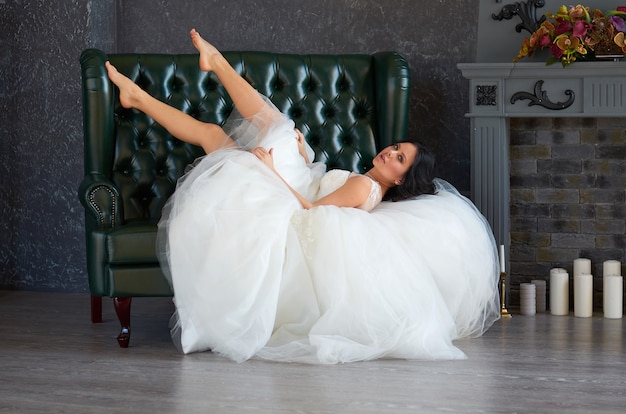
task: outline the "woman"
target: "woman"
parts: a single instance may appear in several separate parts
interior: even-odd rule
[[[159,242],[162,265],[172,285],[176,307],[171,329],[175,344],[183,353],[211,350],[241,362],[252,357],[275,360],[320,363],[347,362],[385,357],[433,359],[464,358],[464,354],[451,343],[454,338],[481,335],[499,316],[497,288],[498,272],[496,250],[488,225],[470,202],[440,180],[433,182],[434,159],[423,147],[406,141],[384,149],[372,162],[373,167],[364,175],[334,169],[326,173],[324,164],[310,164],[313,153],[293,124],[237,74],[218,51],[192,29],[190,38],[200,54],[200,69],[214,72],[228,91],[240,115],[233,115],[223,128],[197,120],[149,96],[107,62],[109,77],[119,88],[121,105],[144,111],[180,140],[201,146],[207,152],[180,181],[165,209],[159,227]],[[398,203],[380,203],[384,200],[406,200]]]

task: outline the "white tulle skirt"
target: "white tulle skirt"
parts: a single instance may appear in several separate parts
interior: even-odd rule
[[[159,246],[162,265],[172,284],[176,309],[171,325],[173,341],[183,353],[211,350],[239,362],[251,358],[312,363],[334,363],[386,358],[431,359],[456,359],[466,357],[452,342],[457,338],[482,335],[499,317],[498,286],[499,273],[497,251],[489,226],[473,205],[446,182],[437,179],[438,193],[400,202],[383,202],[370,213],[358,209],[327,206],[304,210],[282,182],[264,165],[246,150],[231,149],[218,151],[199,159],[183,179],[165,209],[159,227]],[[246,129],[245,140],[238,135],[242,124],[228,130],[245,149],[258,145],[274,148],[276,166],[290,183],[309,198],[314,198],[324,165],[306,165],[298,153],[292,121],[282,118],[261,131]]]

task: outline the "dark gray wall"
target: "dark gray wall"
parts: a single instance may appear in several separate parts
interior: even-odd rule
[[[30,1],[0,0],[0,288],[43,290],[87,291],[82,209],[77,199],[76,190],[82,178],[82,124],[79,55],[86,47],[97,47],[109,52],[143,52],[192,53],[187,31],[193,26],[222,50],[262,50],[301,53],[368,53],[384,50],[395,50],[407,57],[412,69],[412,88],[410,134],[419,137],[437,153],[441,176],[452,182],[462,191],[469,191],[469,123],[464,117],[467,107],[467,84],[456,68],[457,62],[474,61],[478,0],[415,1],[333,0],[217,0],[213,1],[115,0],[34,0]]]
[[[82,49],[93,46],[111,49],[115,27],[115,15],[108,12],[114,1],[24,1],[2,0],[0,4],[0,262],[0,288],[73,291],[86,289],[82,210],[75,193],[82,176],[82,126],[79,56]]]

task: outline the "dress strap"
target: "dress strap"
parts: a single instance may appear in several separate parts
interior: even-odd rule
[[[368,178],[371,183],[370,192],[368,196],[366,201],[360,206],[358,208],[368,211],[372,211],[382,200],[382,190],[380,184],[375,180],[371,177],[366,174],[364,176]],[[357,175],[359,174],[353,173],[351,175]]]

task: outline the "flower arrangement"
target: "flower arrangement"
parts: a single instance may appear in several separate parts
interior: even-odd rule
[[[547,60],[546,65],[560,62],[564,67],[577,60],[587,60],[606,55],[623,55],[626,51],[625,35],[626,29],[626,7],[618,7],[614,10],[603,12],[597,9],[592,10],[579,4],[575,6],[561,6],[556,14],[546,13],[547,18],[530,37],[525,39],[515,61],[531,55],[538,49],[549,48],[551,55]]]

